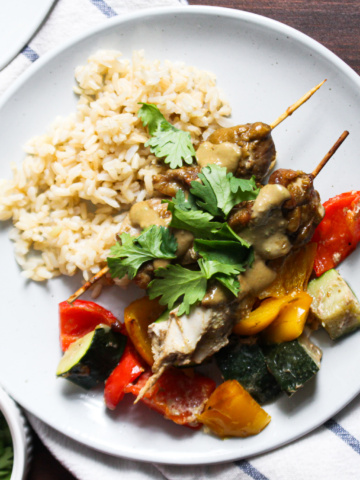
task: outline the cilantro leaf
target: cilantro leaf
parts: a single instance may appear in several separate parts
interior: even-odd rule
[[[159,301],[161,305],[167,305],[170,310],[180,299],[182,303],[179,305],[178,315],[189,314],[191,306],[202,300],[206,293],[207,279],[202,271],[193,271],[185,268],[177,264],[178,265],[169,265],[165,268],[161,268],[155,271],[156,278],[150,282],[148,290],[150,299],[161,297]]]
[[[226,275],[237,275],[240,273],[240,269],[236,265],[225,264],[220,262],[216,260],[212,260],[200,259],[198,262],[201,270],[204,274],[207,279],[209,279],[215,275],[220,273]]]
[[[199,177],[203,183],[192,181],[190,192],[202,200],[196,202],[199,206],[210,213],[214,216],[222,215],[226,218],[229,213],[234,206],[242,201],[255,199],[258,194],[259,190],[256,186],[254,177],[251,180],[235,178],[232,173],[227,173],[226,167],[221,167],[217,165],[209,165],[201,169]]]
[[[177,243],[176,239],[166,227],[153,226],[144,231],[139,237],[133,237],[126,233],[120,235],[121,243],[117,242],[110,250],[110,255],[107,260],[112,278],[117,277],[122,278],[126,273],[131,280],[137,273],[142,264],[150,260],[157,259],[172,259],[176,257]]]
[[[173,214],[169,226],[173,228],[186,230],[194,234],[194,236],[202,238],[207,238],[211,237],[213,233],[221,229],[222,223],[212,221],[213,216],[206,212],[199,210],[185,210],[184,207],[178,205],[172,201],[168,201],[168,210]]]
[[[178,129],[169,123],[154,104],[142,103],[142,107],[138,110],[138,115],[142,121],[144,126],[148,126],[149,133],[151,138],[144,146],[150,146],[150,150],[157,158],[164,158],[164,162],[168,164],[170,168],[175,169],[183,166],[184,162],[189,165],[192,164],[195,157],[195,150],[192,144],[190,133]]]
[[[199,210],[199,209],[196,203],[195,198],[191,193],[188,193],[187,199],[183,190],[179,189],[176,193],[176,196],[170,200],[166,199],[162,200],[162,203],[167,203],[179,209],[184,211],[193,210]]]
[[[154,104],[142,103],[142,107],[138,110],[138,116],[142,122],[144,127],[148,127],[149,134],[152,136],[157,133],[156,132],[161,130],[161,125],[168,123],[165,118]]]
[[[222,240],[208,240],[196,239],[194,242],[194,248],[197,253],[206,260],[211,261],[216,261],[226,265],[238,266],[238,272],[245,270],[248,263],[251,250],[247,247],[236,241]]]
[[[221,215],[221,211],[218,207],[218,201],[213,188],[207,177],[202,173],[203,169],[198,175],[202,182],[194,181],[191,182],[191,188],[190,193],[197,197],[203,200],[201,201],[197,200],[196,202],[198,206],[207,211],[215,217]]]
[[[226,288],[236,297],[237,297],[240,291],[240,283],[237,277],[224,275],[222,274],[219,274],[215,275],[216,280],[218,281]]]

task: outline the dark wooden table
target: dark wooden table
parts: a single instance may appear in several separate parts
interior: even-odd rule
[[[189,0],[189,5],[200,5],[219,6],[247,11],[258,14],[277,20],[295,28],[320,42],[335,53],[360,75],[360,0],[246,0]],[[34,459],[27,480],[75,480],[73,476],[63,468],[61,464],[57,462],[34,434]]]

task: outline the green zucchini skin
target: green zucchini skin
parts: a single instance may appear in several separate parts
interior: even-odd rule
[[[281,389],[291,396],[308,381],[319,371],[320,362],[311,351],[312,347],[320,351],[320,350],[308,341],[304,343],[301,338],[291,341],[265,347],[265,358],[267,366],[269,370],[275,378]],[[309,350],[309,344],[311,348]]]
[[[82,337],[72,344],[61,359],[56,374],[58,377],[62,377],[87,390],[106,380],[119,361],[122,355],[128,338],[120,333],[113,331],[106,325],[101,325],[96,327],[93,331]]]
[[[251,395],[258,403],[262,404],[274,400],[279,394],[281,390],[277,382],[268,370],[264,355],[259,345],[255,344],[251,345],[241,343],[237,340],[232,340],[229,344],[218,352],[215,357],[216,361],[224,380],[237,380]]]

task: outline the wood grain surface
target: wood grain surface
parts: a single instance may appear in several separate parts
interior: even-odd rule
[[[360,75],[360,0],[246,0],[189,0],[189,5],[199,5],[218,6],[242,10],[262,15],[277,20],[297,29],[318,41],[335,53]],[[63,466],[55,460],[35,435],[33,462],[27,480],[76,480],[73,476],[65,470]]]
[[[360,75],[360,0],[259,0],[189,0],[189,5],[200,5],[219,6],[247,11],[268,17],[284,23],[308,35],[318,41],[331,50],[355,70]]]

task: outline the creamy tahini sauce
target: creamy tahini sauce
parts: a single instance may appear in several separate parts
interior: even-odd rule
[[[191,247],[193,243],[194,237],[192,233],[185,230],[175,230],[174,233],[178,245],[176,255],[179,256],[183,256]]]
[[[225,288],[218,284],[213,284],[208,290],[202,301],[202,304],[208,306],[206,307],[214,306],[225,303],[227,303],[229,299],[229,297]]]
[[[165,221],[153,208],[151,208],[147,201],[142,201],[133,205],[129,211],[129,215],[130,221],[133,226],[139,226],[142,230],[153,225],[163,226],[167,225]]]
[[[257,256],[252,266],[246,270],[246,272],[239,277],[240,284],[241,290],[241,295],[244,296],[248,293],[258,293],[269,285],[274,281],[276,277],[276,273],[268,267],[265,263],[261,258]]]
[[[270,212],[275,208],[281,207],[282,204],[287,200],[291,198],[290,193],[287,188],[281,185],[275,184],[268,184],[261,188],[259,193],[254,203],[252,216],[255,220],[260,217],[267,217]]]
[[[210,142],[204,142],[200,144],[200,145],[196,153],[197,161],[202,168],[210,164],[214,164],[218,165],[222,167],[226,167],[228,172],[234,173],[237,169],[241,155],[241,149],[238,145],[234,143],[226,142],[218,144],[213,144]]]
[[[241,233],[241,237],[251,243],[256,253],[264,259],[274,259],[285,255],[291,250],[291,244],[286,233],[287,222],[283,216],[280,207],[290,196],[289,192],[284,186],[273,184],[268,184],[263,187],[255,201],[253,207],[250,227],[245,229]]]

